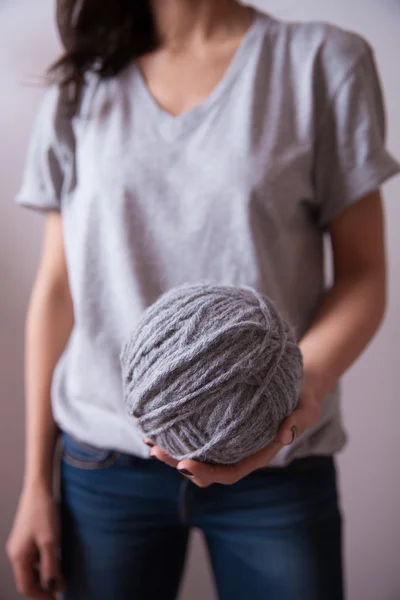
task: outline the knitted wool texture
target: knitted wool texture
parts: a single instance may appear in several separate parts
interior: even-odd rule
[[[144,312],[135,330],[122,350],[121,359],[127,410],[136,420],[142,432],[173,457],[179,460],[190,458],[214,464],[233,464],[263,448],[275,437],[281,423],[296,407],[302,376],[302,357],[291,330],[270,301],[250,288],[199,284],[175,288],[166,293]]]

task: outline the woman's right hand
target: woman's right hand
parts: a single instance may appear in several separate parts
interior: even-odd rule
[[[7,544],[6,549],[13,568],[17,589],[22,595],[33,600],[53,600],[62,590],[63,584],[59,557],[60,539],[60,527],[58,509],[50,491],[44,486],[40,485],[23,491],[20,500],[13,526]]]

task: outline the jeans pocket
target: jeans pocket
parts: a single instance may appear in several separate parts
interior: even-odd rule
[[[62,457],[65,462],[72,466],[83,469],[90,470],[103,469],[108,468],[114,465],[119,455],[117,451],[101,449],[77,440],[70,435],[63,433],[62,436]]]

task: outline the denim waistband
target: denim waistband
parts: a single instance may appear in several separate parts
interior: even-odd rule
[[[133,467],[138,461],[147,463],[148,459],[139,457],[121,452],[111,449],[97,448],[83,441],[78,440],[68,433],[61,432],[61,441],[64,447],[68,450],[70,454],[76,454],[75,459],[83,458],[87,460],[98,461],[100,462],[110,456],[119,457],[127,465],[132,464]],[[268,466],[260,470],[273,473],[280,472],[302,472],[331,463],[334,458],[330,455],[315,455],[296,459],[288,465],[282,467]]]

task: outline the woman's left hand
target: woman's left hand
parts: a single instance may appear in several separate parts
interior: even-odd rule
[[[205,488],[214,483],[218,483],[226,485],[232,485],[255,470],[266,467],[283,447],[292,444],[297,436],[301,435],[309,428],[317,424],[320,416],[321,400],[311,384],[310,379],[305,376],[299,398],[298,406],[294,411],[282,424],[276,437],[268,446],[234,465],[211,465],[188,459],[179,462],[171,457],[158,446],[152,446],[151,455],[170,466],[177,469],[199,487]],[[148,446],[152,444],[151,440],[147,439]]]

